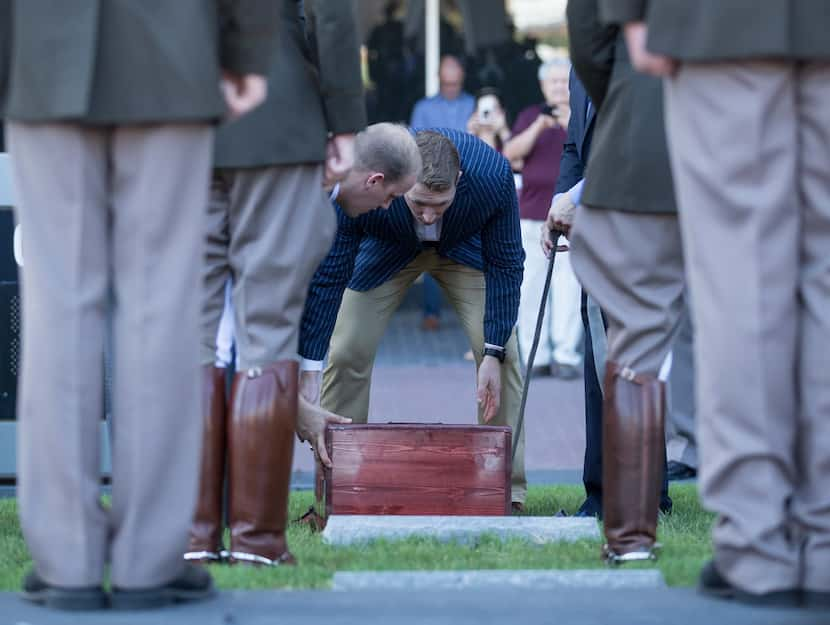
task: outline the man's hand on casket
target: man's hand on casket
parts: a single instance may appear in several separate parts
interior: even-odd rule
[[[501,364],[497,358],[488,355],[484,357],[478,372],[477,400],[479,405],[483,411],[483,421],[488,422],[498,413],[500,405],[501,383]]]
[[[325,429],[328,424],[351,424],[351,419],[337,415],[307,401],[301,393],[299,396],[297,426],[296,430],[299,438],[303,441],[310,443],[317,459],[326,467],[331,467],[331,461],[328,455],[325,444]]]

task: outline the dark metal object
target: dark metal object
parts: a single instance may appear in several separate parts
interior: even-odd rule
[[[529,374],[533,366],[540,338],[546,305],[551,283],[553,270],[557,248],[557,242],[562,233],[556,230],[552,231],[553,246],[550,257],[548,266],[533,340],[527,363],[519,414],[513,438],[513,443],[511,459],[514,463],[517,446],[522,432],[529,385],[531,376]]]

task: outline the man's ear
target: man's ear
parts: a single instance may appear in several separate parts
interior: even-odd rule
[[[459,170],[456,180],[456,186],[460,180],[462,176],[463,172],[462,170]]]
[[[366,181],[366,187],[374,186],[376,184],[382,184],[385,179],[385,175],[381,172],[375,172],[368,177]]]

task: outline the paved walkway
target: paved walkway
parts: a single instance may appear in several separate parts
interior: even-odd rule
[[[166,623],[181,625],[308,625],[316,624],[337,625],[416,625],[545,624],[568,625],[828,625],[827,614],[795,610],[763,609],[701,598],[689,589],[639,590],[533,590],[508,588],[503,590],[418,592],[404,591],[327,592],[323,591],[237,591],[224,593],[217,599],[206,603],[142,613],[107,612],[76,614],[55,612],[27,604],[11,593],[0,594],[0,624],[5,625],[144,625]]]

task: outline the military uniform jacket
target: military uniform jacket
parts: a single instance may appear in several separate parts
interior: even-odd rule
[[[30,122],[71,121],[92,124],[124,124],[218,120],[226,110],[219,90],[220,66],[232,72],[267,74],[278,9],[271,0],[0,0],[0,104],[6,118]]]
[[[366,125],[365,103],[360,68],[359,40],[354,0],[305,0],[307,37],[304,32],[298,0],[271,0],[279,9],[278,27],[279,35],[270,50],[269,92],[266,101],[251,113],[220,128],[216,135],[215,167],[252,167],[285,164],[321,162],[325,159],[325,150],[328,133],[338,134],[358,132]]]
[[[830,5],[827,0],[602,0],[603,18],[620,23],[647,19],[649,26],[648,46],[652,51],[687,61],[704,61],[761,59],[830,60]]]
[[[587,206],[633,212],[658,213],[677,213],[664,126],[662,80],[638,72],[632,67],[619,25],[602,22],[598,0],[569,0],[568,19],[572,62],[576,72],[598,110],[581,202]]]

